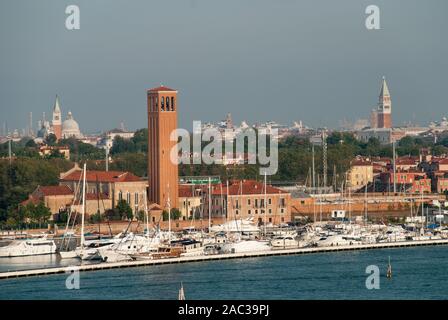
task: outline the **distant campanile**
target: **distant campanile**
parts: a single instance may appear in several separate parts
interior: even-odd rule
[[[52,124],[54,133],[57,139],[58,140],[62,138],[62,126],[61,117],[62,115],[58,96],[56,94],[56,98],[53,110]]]
[[[165,208],[167,204],[169,194],[171,208],[178,208],[178,165],[172,162],[170,158],[171,150],[177,147],[177,141],[171,141],[170,136],[173,131],[177,129],[177,91],[164,86],[147,90],[148,133],[148,164],[149,194],[150,201],[156,203]]]
[[[377,124],[378,128],[390,128],[392,127],[391,108],[391,99],[390,94],[385,77],[383,77],[381,91],[380,90],[378,109],[378,119]]]

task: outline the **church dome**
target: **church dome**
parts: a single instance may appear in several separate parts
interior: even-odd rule
[[[62,136],[65,138],[73,137],[77,138],[81,138],[82,136],[80,132],[79,126],[77,122],[73,119],[73,115],[69,110],[67,117],[67,118],[62,124]]]

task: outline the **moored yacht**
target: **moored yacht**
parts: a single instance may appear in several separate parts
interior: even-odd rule
[[[52,254],[56,253],[57,246],[53,240],[49,240],[45,238],[40,239],[36,239],[16,240],[4,247],[0,247],[0,257],[13,257],[28,256],[39,255]]]
[[[272,247],[277,249],[284,248],[296,248],[299,246],[299,242],[291,236],[287,235],[277,236],[272,239],[271,239],[270,243]]]

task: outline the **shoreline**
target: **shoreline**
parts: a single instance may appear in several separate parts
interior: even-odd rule
[[[323,247],[300,248],[294,249],[277,249],[266,251],[209,255],[194,256],[190,257],[168,258],[143,261],[129,261],[109,263],[106,262],[102,263],[71,266],[46,268],[0,272],[0,280],[5,279],[68,273],[74,270],[82,272],[135,267],[183,263],[217,260],[239,259],[256,257],[275,256],[293,255],[319,253],[343,251],[372,250],[377,249],[425,246],[448,245],[448,239],[440,240],[424,240],[367,244],[343,246]]]

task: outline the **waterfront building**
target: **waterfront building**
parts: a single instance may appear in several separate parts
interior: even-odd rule
[[[266,223],[279,224],[291,221],[291,194],[268,184],[266,188],[266,205],[265,202],[265,192],[264,183],[252,180],[243,180],[241,181],[231,181],[228,188],[226,184],[218,185],[213,185],[211,193],[211,218],[220,218],[224,216],[229,220],[236,219],[251,219],[259,224],[264,224],[265,212],[266,209]],[[205,202],[204,206],[205,218],[209,218],[208,203],[208,196],[204,196]]]
[[[358,190],[364,187],[368,184],[372,182],[374,178],[373,171],[373,165],[371,160],[367,158],[366,159],[362,158],[357,158],[351,162],[349,170],[347,174],[347,186],[353,191]]]
[[[67,185],[61,185],[57,186],[39,186],[29,195],[27,200],[23,201],[20,205],[24,206],[30,203],[36,205],[42,202],[50,211],[52,215],[49,220],[57,219],[57,215],[67,211],[70,207],[77,212],[81,212],[80,203],[80,196],[75,197],[75,193],[73,189]],[[99,211],[103,213],[112,207],[111,200],[104,194],[86,193],[86,213],[89,215],[93,214]]]
[[[96,194],[105,194],[111,201],[111,208],[116,206],[119,200],[125,200],[132,209],[135,215],[139,211],[145,209],[143,197],[146,195],[148,183],[146,179],[140,178],[129,172],[113,171],[103,171],[87,170],[86,176],[87,186],[87,193]],[[66,172],[60,174],[60,185],[67,185],[71,190],[75,190],[79,189],[79,183],[81,182],[82,170],[76,165],[75,167]]]
[[[197,219],[200,218],[202,210],[202,203],[203,187],[199,186],[191,184],[192,185],[179,185],[179,209],[181,213],[181,220],[188,220],[193,218]]]

